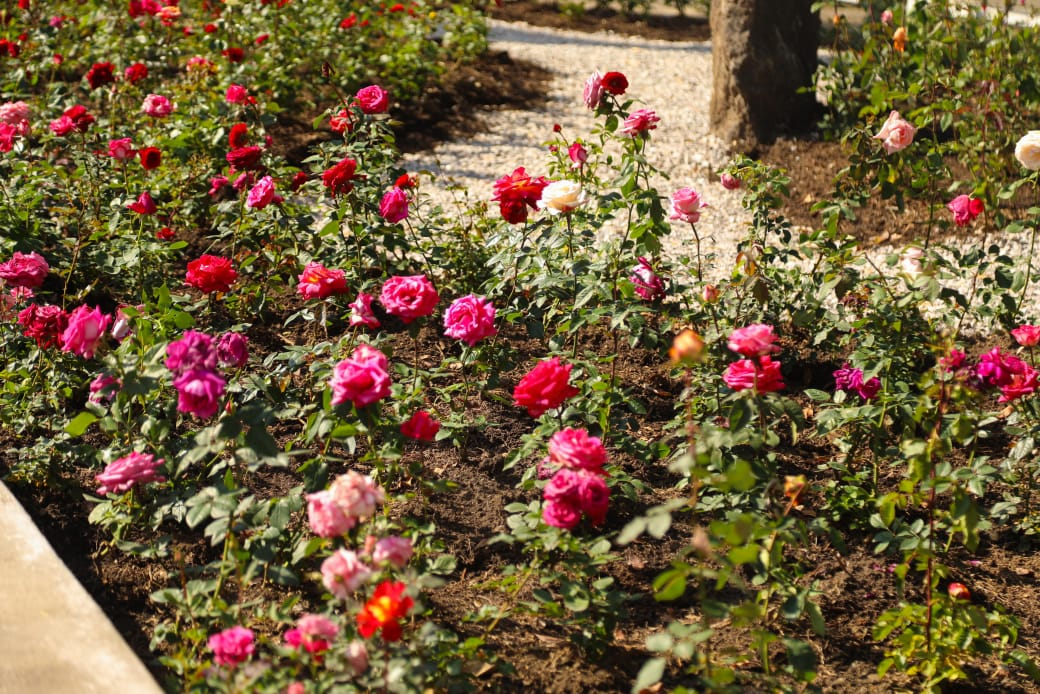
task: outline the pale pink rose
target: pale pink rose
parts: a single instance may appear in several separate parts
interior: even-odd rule
[[[234,666],[244,662],[250,658],[255,651],[254,634],[252,630],[239,626],[234,626],[209,637],[207,644],[214,655],[214,662],[221,666]]]
[[[605,92],[602,81],[602,75],[596,70],[585,82],[583,92],[583,101],[587,108],[594,110],[599,106],[603,98]]]
[[[691,224],[695,224],[699,221],[701,210],[709,206],[702,199],[699,193],[692,188],[684,187],[673,193],[670,199],[670,219],[682,221]]]
[[[135,485],[166,481],[158,472],[158,468],[165,463],[164,459],[155,459],[154,455],[134,452],[108,464],[102,472],[95,475],[96,481],[101,485],[97,490],[98,496],[104,496],[110,493],[121,494],[129,490]]]
[[[0,103],[0,122],[16,127],[16,133],[23,136],[29,134],[31,128],[29,121],[31,114],[30,107],[23,101]]]
[[[133,158],[137,151],[133,147],[131,138],[123,138],[110,140],[108,144],[108,155],[114,159],[121,161],[125,161]]]
[[[901,117],[898,111],[892,110],[879,132],[872,138],[881,140],[886,153],[890,154],[904,149],[912,143],[917,128]]]
[[[356,300],[349,305],[351,310],[350,319],[350,326],[353,327],[363,325],[370,328],[380,328],[380,323],[373,311],[371,305],[374,298],[373,296],[364,292],[359,292]]]
[[[388,360],[382,352],[366,344],[361,344],[356,348],[351,357],[336,364],[330,383],[333,392],[332,405],[339,405],[349,401],[356,407],[360,408],[389,396],[391,383]]]
[[[275,186],[271,176],[264,176],[252,187],[247,196],[247,207],[258,209],[263,209],[278,197],[275,191]]]
[[[404,220],[409,215],[409,202],[407,193],[401,188],[394,187],[387,191],[383,196],[379,205],[379,213],[386,221],[393,224]]]
[[[1035,346],[1040,343],[1040,326],[1029,325],[1027,324],[1012,330],[1011,334],[1018,344],[1022,346],[1031,347]]]
[[[607,460],[607,452],[600,438],[589,435],[588,431],[583,429],[566,428],[551,436],[549,443],[549,461],[565,467],[588,470],[595,472],[601,471]]]
[[[782,351],[773,343],[777,340],[772,326],[764,324],[754,324],[746,327],[736,329],[729,335],[728,348],[733,351],[747,357],[758,356],[775,353]]]
[[[723,172],[720,177],[720,184],[727,190],[736,190],[742,187],[742,183],[740,179],[727,172]]]
[[[312,654],[321,653],[329,649],[331,642],[335,640],[340,631],[339,626],[325,616],[314,614],[304,614],[297,621],[295,628],[288,630],[285,635],[285,642],[293,648],[300,649]]]
[[[344,549],[340,549],[322,562],[321,569],[323,583],[327,590],[339,599],[346,600],[362,586],[373,574],[371,568],[362,561],[354,551]]]
[[[643,134],[651,130],[656,129],[660,119],[654,111],[649,109],[638,109],[630,114],[624,121],[619,130],[621,133],[632,136]]]
[[[92,358],[100,343],[111,318],[97,309],[82,304],[74,310],[68,317],[68,324],[60,337],[60,347],[62,351],[71,352],[85,358]]]
[[[174,111],[174,106],[167,97],[155,94],[149,94],[145,99],[141,107],[142,112],[151,117],[162,118],[167,116]]]
[[[226,387],[226,382],[220,374],[203,368],[199,368],[184,372],[174,380],[173,384],[178,392],[178,400],[177,411],[190,414],[200,419],[207,419],[215,415],[219,409],[221,399]]]
[[[551,215],[568,214],[587,202],[586,194],[579,183],[567,180],[551,182],[542,189],[537,204],[538,210],[547,210]]]
[[[377,85],[370,85],[359,90],[356,94],[357,103],[363,112],[367,114],[374,114],[385,113],[389,107],[389,96],[388,92]]]
[[[462,341],[471,347],[483,339],[498,334],[494,324],[497,309],[485,298],[471,294],[457,299],[447,309],[444,316],[445,335]]]
[[[385,500],[385,491],[369,476],[362,475],[354,471],[349,471],[335,479],[329,489],[330,494],[346,515],[361,520],[374,516],[378,508]]]
[[[226,89],[225,98],[227,103],[236,104],[243,104],[248,102],[248,92],[245,87],[237,84],[232,84]]]
[[[34,289],[40,287],[43,283],[49,271],[49,266],[44,257],[34,251],[27,255],[16,251],[9,260],[0,264],[0,279],[4,280],[8,286]]]
[[[330,490],[324,490],[306,495],[309,526],[314,534],[320,537],[329,538],[342,536],[356,525],[356,519],[346,514],[333,498]]]
[[[380,297],[380,301],[388,313],[400,317],[406,323],[410,323],[418,318],[431,314],[439,300],[438,294],[433,285],[425,275],[394,276],[387,279],[382,286]]]
[[[720,294],[718,289],[713,285],[709,284],[702,287],[701,297],[703,302],[707,304],[715,303],[719,298]]]
[[[916,277],[924,271],[924,252],[921,248],[913,247],[908,247],[902,253],[900,257],[900,266],[903,271],[912,278]]]
[[[381,539],[377,542],[372,553],[372,563],[378,565],[388,564],[399,569],[404,568],[408,563],[413,553],[413,548],[411,540],[398,536],[389,536]]]
[[[345,652],[345,656],[348,664],[353,672],[354,677],[358,677],[368,669],[369,664],[367,648],[364,642],[360,640],[356,640],[347,645]]]
[[[887,26],[891,26],[894,20],[894,16],[892,11],[886,8],[881,14],[880,19],[881,23]]]

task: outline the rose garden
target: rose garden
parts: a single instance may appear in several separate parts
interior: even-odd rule
[[[359,4],[319,0],[17,1],[3,7],[0,167],[3,477],[166,690],[235,692],[430,691],[1037,691],[1040,617],[1035,584],[1040,465],[1040,296],[1034,256],[1040,208],[1040,66],[1037,29],[1008,20],[1018,1],[981,11],[952,2],[826,2],[813,90],[820,104],[801,142],[840,160],[823,197],[790,196],[813,172],[752,157],[762,145],[736,141],[706,188],[663,178],[651,144],[671,123],[640,96],[656,76],[603,67],[572,87],[588,118],[584,132],[543,132],[543,162],[499,161],[490,195],[476,201],[437,194],[434,175],[403,164],[399,148],[429,96],[465,66],[486,60],[488,21],[500,8],[468,3]],[[713,212],[725,195],[747,213],[733,248],[715,243]],[[869,220],[896,219],[912,233],[879,257]],[[649,6],[626,3],[618,14],[647,12]]]

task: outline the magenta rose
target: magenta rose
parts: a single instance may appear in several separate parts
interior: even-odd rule
[[[248,360],[248,337],[236,332],[226,332],[218,339],[216,348],[218,364],[226,368],[242,368]]]
[[[864,400],[870,400],[876,397],[880,390],[881,384],[879,377],[873,377],[864,382],[863,373],[860,369],[851,367],[847,362],[838,370],[833,373],[836,389],[856,393]]]
[[[249,629],[239,626],[234,626],[209,637],[207,644],[214,655],[214,661],[217,665],[226,666],[234,666],[244,662],[252,656],[255,650],[254,633]]]
[[[165,463],[164,459],[155,459],[153,455],[135,452],[107,464],[103,471],[95,476],[96,481],[101,485],[97,490],[97,495],[104,496],[110,493],[119,494],[126,492],[136,485],[166,480],[156,472]]]
[[[641,256],[637,259],[639,264],[632,270],[629,280],[634,286],[635,293],[644,300],[649,301],[662,299],[666,296],[665,282],[655,271],[647,258]]]
[[[435,419],[427,412],[423,410],[417,410],[409,419],[400,425],[400,431],[402,435],[415,440],[424,441],[433,441],[440,429],[440,422]]]
[[[346,514],[341,506],[336,503],[329,490],[324,490],[306,495],[309,526],[314,534],[320,537],[329,538],[342,536],[355,526],[356,522],[355,518]]]
[[[85,358],[92,358],[103,336],[111,318],[98,309],[83,305],[76,308],[68,317],[68,323],[60,338],[60,350],[67,352],[71,352]]]
[[[409,215],[409,202],[407,194],[403,189],[395,187],[387,191],[383,196],[379,205],[379,213],[386,221],[393,224],[404,220]]]
[[[477,344],[480,340],[498,334],[494,324],[496,309],[487,299],[472,294],[456,299],[447,309],[444,316],[445,335],[462,341],[471,347]]]
[[[332,405],[339,405],[349,401],[356,407],[360,408],[389,396],[391,380],[387,358],[382,352],[368,345],[362,344],[356,348],[351,357],[336,364],[330,383],[333,392]]]
[[[957,226],[966,226],[979,216],[984,210],[984,202],[979,199],[973,198],[967,195],[960,195],[951,200],[947,205],[947,209],[954,214],[954,221]]]
[[[276,194],[274,182],[271,176],[264,176],[253,186],[247,195],[247,206],[256,209],[263,209],[273,202],[280,202],[280,197]]]
[[[735,329],[729,337],[727,348],[746,357],[758,356],[775,353],[782,351],[774,343],[776,339],[772,326],[764,324],[754,324],[746,327]]]
[[[9,260],[0,264],[0,277],[9,285],[15,287],[22,287],[33,289],[40,287],[44,281],[49,271],[49,266],[45,259],[38,253],[32,252],[27,255],[16,251]]]
[[[361,89],[356,93],[356,97],[358,105],[365,114],[376,114],[385,113],[389,108],[389,96],[388,92],[377,85],[371,85]]]
[[[191,370],[197,369],[216,370],[218,356],[213,344],[212,338],[208,335],[194,330],[186,330],[179,340],[173,341],[167,345],[165,366],[177,376]]]
[[[732,390],[739,391],[751,389],[758,393],[774,392],[785,388],[780,371],[780,363],[772,361],[770,356],[760,356],[757,360],[749,359],[740,360],[729,365],[723,375],[723,380]]]
[[[543,521],[548,525],[570,530],[580,522],[582,512],[580,507],[576,502],[569,500],[556,500],[554,501],[547,501],[543,507]]]
[[[167,97],[155,94],[148,94],[142,105],[141,111],[149,116],[157,118],[162,118],[171,114],[174,110],[174,106]]]
[[[321,568],[323,583],[328,591],[339,599],[346,600],[364,584],[373,574],[372,569],[362,561],[354,551],[343,549],[339,549],[322,563]]]
[[[197,368],[183,373],[174,380],[173,384],[179,394],[177,410],[194,416],[200,419],[207,419],[217,413],[226,385],[225,379],[217,373],[203,368]]]
[[[244,86],[232,83],[227,89],[225,93],[225,99],[227,103],[236,104],[243,104],[248,102],[248,91]]]
[[[565,428],[552,436],[549,442],[549,460],[564,467],[600,472],[607,461],[607,452],[600,438],[592,436],[584,429]]]
[[[108,374],[101,373],[90,383],[88,401],[97,404],[110,401],[115,397],[122,385],[120,380],[116,377]]]
[[[346,293],[348,290],[344,271],[339,269],[330,269],[317,262],[310,262],[304,269],[303,273],[298,276],[297,292],[307,299],[323,299],[329,296]]]
[[[577,394],[579,390],[568,383],[573,365],[562,365],[558,356],[539,362],[529,373],[524,376],[514,389],[514,401],[516,405],[526,408],[530,416],[539,417],[548,410],[558,407],[567,399]]]
[[[624,121],[619,130],[623,134],[634,136],[647,133],[649,130],[656,129],[660,119],[654,111],[649,109],[638,109],[630,114]]]
[[[439,300],[438,292],[424,274],[413,276],[394,276],[389,278],[384,282],[380,295],[380,301],[388,313],[400,317],[406,323],[410,323],[418,318],[431,314]]]
[[[605,520],[609,505],[610,490],[606,483],[600,475],[585,473],[580,476],[578,494],[579,504],[583,512],[594,526],[602,525]]]

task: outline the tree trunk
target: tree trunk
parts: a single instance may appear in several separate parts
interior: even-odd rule
[[[724,140],[743,148],[772,142],[779,134],[808,129],[814,124],[818,109],[812,88],[812,77],[816,67],[820,17],[810,9],[814,0],[713,0],[710,17],[713,58],[713,90],[710,108],[710,123],[713,132]],[[798,93],[804,86],[811,89],[805,93]]]

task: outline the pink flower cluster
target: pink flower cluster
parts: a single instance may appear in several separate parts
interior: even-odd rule
[[[1009,402],[1036,391],[1039,385],[1038,380],[1039,372],[1023,360],[1013,355],[1004,353],[997,346],[981,355],[975,370],[976,377],[982,385],[1000,389],[1001,395],[997,402]]]
[[[878,395],[881,385],[880,379],[876,376],[864,381],[862,369],[853,368],[846,362],[840,369],[833,372],[836,389],[856,393],[864,400],[872,400]]]
[[[173,385],[178,391],[178,411],[191,414],[203,420],[216,414],[226,387],[226,380],[217,370],[218,365],[240,369],[248,359],[247,337],[236,333],[227,333],[221,336],[215,346],[210,335],[188,329],[179,340],[169,343],[165,365],[174,375]]]
[[[757,393],[775,392],[784,388],[779,362],[774,362],[769,355],[780,351],[779,347],[773,344],[776,338],[771,325],[755,324],[747,327],[734,330],[729,337],[728,344],[729,349],[748,358],[731,363],[723,374],[723,380],[727,386],[736,391],[741,391],[750,389]]]
[[[286,631],[284,637],[287,644],[294,649],[301,650],[311,654],[319,654],[328,650],[338,635],[340,630],[336,624],[326,617],[315,614],[304,614],[297,621],[295,627]]]
[[[584,515],[596,526],[604,522],[608,508],[610,491],[604,479],[605,473],[603,467],[607,460],[607,453],[600,439],[589,435],[586,430],[567,428],[555,434],[550,440],[548,457],[543,466],[556,465],[560,466],[543,490],[543,520],[550,525],[570,530],[576,526]]]
[[[377,509],[385,500],[385,491],[370,478],[352,470],[335,479],[328,489],[307,495],[308,507],[308,519],[312,532],[321,537],[336,537],[344,534],[355,526],[358,522],[374,515]]]
[[[156,459],[150,454],[134,452],[108,464],[104,470],[95,476],[96,481],[101,485],[97,490],[97,494],[103,496],[110,493],[121,494],[129,490],[135,485],[166,481],[157,471],[165,463],[164,459]]]
[[[214,661],[217,665],[233,667],[244,662],[250,658],[255,651],[254,634],[252,630],[237,625],[209,637],[207,644],[214,656]]]

